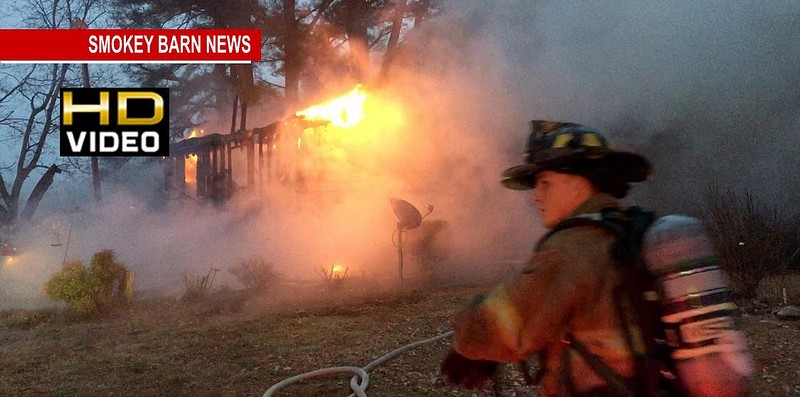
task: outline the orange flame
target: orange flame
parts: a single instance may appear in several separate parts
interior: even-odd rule
[[[196,184],[196,173],[198,156],[195,154],[191,154],[186,157],[184,165],[184,182],[187,184]],[[189,135],[186,139],[191,139],[203,134],[205,130],[199,129],[192,129]]]
[[[349,269],[345,266],[340,264],[332,264],[331,266],[330,275],[330,279],[335,280],[343,280],[346,276]]]
[[[291,174],[304,178],[304,183],[312,183],[321,189],[344,189],[348,183],[358,183],[372,174],[387,156],[399,150],[399,145],[392,144],[399,141],[405,120],[403,110],[397,101],[379,91],[368,91],[359,84],[346,94],[296,112],[296,116],[307,123],[296,123],[292,133],[285,135],[282,141],[285,148],[294,148],[291,154],[284,156],[292,166]],[[345,266],[342,275],[348,273]]]
[[[341,264],[335,264],[332,266],[332,270],[331,270],[334,275],[343,273],[345,269]]]
[[[184,165],[184,182],[191,185],[196,183],[196,175],[198,155],[194,154],[190,154],[192,155],[187,156]]]
[[[330,122],[332,126],[347,128],[357,125],[364,117],[364,106],[367,96],[359,84],[353,90],[342,96],[317,105],[314,105],[303,110],[296,112],[296,116],[311,121],[323,121]]]

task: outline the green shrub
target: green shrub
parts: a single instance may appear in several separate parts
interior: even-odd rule
[[[66,302],[80,313],[87,315],[106,315],[127,307],[131,298],[133,278],[132,274],[125,265],[116,261],[115,254],[111,249],[96,253],[93,257],[88,268],[84,266],[82,262],[77,260],[64,263],[61,271],[53,276],[45,285],[44,292],[49,298]]]

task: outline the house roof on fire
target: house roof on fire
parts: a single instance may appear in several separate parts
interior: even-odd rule
[[[291,125],[303,128],[312,128],[327,125],[328,121],[311,120],[307,120],[297,117],[290,117],[286,119],[277,121],[263,127],[254,128],[250,130],[240,130],[233,133],[227,134],[212,133],[197,137],[185,139],[171,144],[170,151],[170,156],[185,156],[202,152],[207,151],[216,146],[230,144],[234,147],[245,143],[257,137],[256,142],[267,142],[275,138],[279,133],[282,126]]]
[[[259,141],[266,137],[268,139],[277,132],[277,127],[280,122],[276,122],[264,127],[256,128],[249,130],[241,130],[228,134],[211,133],[202,136],[185,139],[171,144],[170,151],[170,156],[184,156],[206,151],[213,147],[228,144],[235,146],[242,144],[250,140],[256,135]]]

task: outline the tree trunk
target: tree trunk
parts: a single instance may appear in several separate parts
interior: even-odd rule
[[[430,8],[430,0],[419,0],[415,5],[412,11],[413,17],[413,25],[415,29],[421,26],[425,18],[427,10]]]
[[[239,98],[238,94],[235,94],[233,98],[231,123],[230,133],[232,133],[236,132],[236,126],[238,111],[238,106]]]
[[[93,156],[90,159],[92,179],[93,189],[93,193],[95,200],[98,204],[102,202],[101,183],[101,178],[99,166],[99,161],[97,157]],[[90,88],[90,77],[89,73],[88,64],[82,64],[82,68],[83,84],[85,88]],[[27,203],[26,206],[27,209]]]
[[[44,195],[53,183],[54,175],[57,173],[61,173],[61,169],[53,163],[41,177],[32,191],[20,216],[23,219],[28,221],[31,219]]]
[[[367,5],[366,0],[346,0],[345,9],[346,9],[344,21],[345,23],[345,31],[348,37],[348,43],[350,47],[351,76],[358,81],[364,81],[368,78],[369,72],[369,55],[367,25]]]
[[[231,76],[239,99],[240,115],[240,130],[246,129],[246,118],[248,105],[255,103],[258,97],[257,93],[255,92],[254,73],[252,64],[235,64],[231,66]]]
[[[392,23],[392,27],[385,54],[383,61],[381,72],[381,80],[384,81],[387,79],[392,60],[394,56],[396,48],[399,42],[399,38],[405,14],[406,6],[406,0],[397,0]]]
[[[287,109],[293,109],[299,100],[299,80],[301,64],[300,34],[295,17],[295,0],[284,0],[283,5],[283,18],[285,27],[284,46],[284,63],[285,95],[286,105]]]

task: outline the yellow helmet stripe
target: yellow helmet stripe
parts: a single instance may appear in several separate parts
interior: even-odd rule
[[[573,139],[573,135],[568,133],[564,133],[555,137],[551,148],[555,149],[564,147]]]
[[[582,138],[582,142],[583,146],[594,147],[604,147],[604,145],[598,136],[594,133],[584,133]]]

